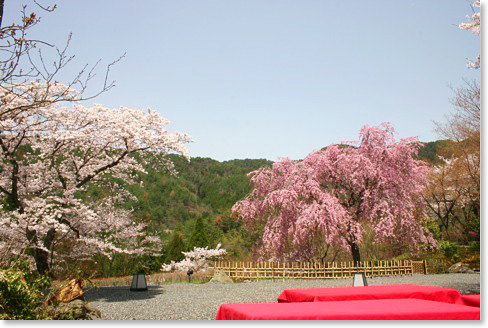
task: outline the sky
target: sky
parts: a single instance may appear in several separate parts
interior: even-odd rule
[[[72,32],[72,39],[68,51],[76,57],[62,72],[60,81],[71,78],[86,64],[94,65],[100,59],[96,77],[90,84],[91,91],[98,90],[102,84],[106,66],[125,53],[125,57],[110,70],[110,78],[116,80],[116,87],[89,102],[112,108],[124,106],[136,109],[152,108],[171,121],[167,131],[188,133],[195,141],[187,146],[192,157],[209,157],[220,161],[249,158],[263,158],[275,161],[281,158],[302,159],[311,152],[333,143],[358,140],[360,128],[365,125],[377,126],[383,122],[391,122],[396,129],[398,138],[416,136],[422,141],[439,140],[433,121],[443,122],[453,108],[449,101],[454,95],[449,86],[461,87],[464,79],[480,79],[480,72],[466,69],[467,59],[474,59],[480,51],[480,38],[457,27],[471,11],[469,0],[368,1],[312,0],[147,0],[132,1],[116,0],[55,1],[38,0],[43,5],[57,4],[57,9],[51,13],[37,11],[42,20],[30,35],[62,47]],[[20,18],[20,0],[5,0],[4,24]],[[28,10],[35,8],[30,0],[23,0],[29,5]]]

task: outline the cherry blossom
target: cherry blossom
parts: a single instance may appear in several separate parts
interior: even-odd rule
[[[192,141],[188,135],[181,133],[169,134],[165,128],[169,122],[156,111],[145,111],[126,108],[110,109],[98,104],[88,108],[77,102],[62,105],[52,101],[62,95],[64,99],[76,98],[76,90],[57,84],[32,83],[18,86],[16,92],[0,87],[0,194],[5,200],[4,210],[0,212],[0,244],[17,242],[17,252],[28,246],[40,272],[45,273],[49,268],[49,263],[64,258],[82,258],[98,252],[108,255],[112,252],[141,253],[143,244],[154,242],[154,238],[142,241],[143,226],[132,223],[130,212],[116,209],[116,203],[124,201],[114,198],[92,204],[84,202],[80,198],[90,185],[108,186],[114,178],[126,183],[140,183],[138,173],[145,173],[144,166],[149,156],[133,156],[140,153],[151,153],[160,162],[156,164],[173,171],[172,163],[163,156],[171,152],[182,154],[189,159],[185,144]],[[112,191],[112,195],[124,195],[120,188]]]
[[[261,221],[265,222],[262,243],[261,256],[267,258],[298,259],[309,258],[312,250],[311,241],[317,235],[323,236],[326,243],[351,251],[354,261],[360,261],[359,247],[365,225],[371,226],[377,242],[388,241],[401,242],[415,247],[419,243],[435,245],[434,239],[420,224],[423,218],[424,205],[420,196],[425,187],[428,167],[414,158],[421,144],[414,138],[401,139],[398,143],[394,138],[394,128],[385,122],[381,127],[363,127],[360,132],[360,143],[358,147],[332,145],[323,150],[313,152],[300,162],[284,159],[274,164],[271,168],[263,168],[249,173],[254,189],[246,198],[233,206],[233,211],[242,219],[248,228]]]
[[[476,11],[478,12],[474,12],[472,16],[467,15],[466,18],[468,22],[464,22],[459,24],[459,28],[465,30],[470,31],[475,35],[479,36],[481,32],[481,11]],[[475,61],[468,61],[467,67],[471,69],[479,69],[481,65],[481,59],[479,54]],[[473,10],[481,7],[480,0],[476,0],[472,5]]]
[[[218,244],[215,249],[208,249],[208,247],[203,248],[199,247],[194,247],[193,251],[185,252],[181,252],[185,255],[185,259],[178,262],[171,261],[171,264],[162,264],[162,271],[176,271],[187,272],[190,268],[195,272],[201,271],[202,272],[206,271],[209,267],[209,261],[219,259],[227,253],[225,249],[220,248],[222,244]]]

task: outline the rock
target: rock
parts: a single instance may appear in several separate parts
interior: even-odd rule
[[[215,272],[213,277],[212,278],[209,282],[212,283],[233,283],[233,280],[223,272]]]
[[[101,312],[95,307],[88,304],[85,304],[85,307],[87,311],[87,319],[90,320],[100,320],[101,318]]]
[[[83,299],[79,298],[67,303],[61,303],[57,306],[56,310],[56,318],[59,319],[85,320],[97,320],[101,319],[101,312],[96,308],[92,306],[87,304]]]
[[[86,312],[85,303],[84,301],[80,299],[76,299],[71,302],[65,303],[61,303],[57,306],[56,311],[56,312],[59,317],[66,318],[72,317],[74,319],[78,319],[83,318],[86,316]]]
[[[468,271],[469,269],[468,265],[464,263],[460,262],[457,262],[459,263],[453,264],[450,268],[449,266],[448,272],[451,273],[464,273]]]

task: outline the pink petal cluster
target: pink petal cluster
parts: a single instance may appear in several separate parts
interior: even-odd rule
[[[363,127],[360,132],[360,147],[343,147],[332,145],[323,150],[313,152],[300,162],[284,159],[274,164],[271,168],[263,168],[249,173],[254,189],[246,198],[233,206],[233,211],[239,215],[249,228],[259,221],[265,221],[261,254],[269,258],[299,259],[311,257],[313,250],[312,239],[319,234],[324,237],[326,243],[346,249],[361,242],[364,226],[369,224],[376,236],[376,241],[393,240],[411,245],[419,243],[436,243],[421,225],[423,206],[420,196],[426,185],[428,167],[414,158],[421,144],[414,137],[395,142],[393,127],[387,122],[378,127]]]

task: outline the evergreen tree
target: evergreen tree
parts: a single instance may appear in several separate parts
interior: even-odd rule
[[[185,244],[181,233],[179,232],[174,232],[170,241],[167,246],[165,258],[165,263],[169,263],[173,261],[177,262],[183,259],[184,259],[184,255],[181,253],[186,250],[185,248]]]
[[[193,247],[204,247],[209,246],[208,243],[209,243],[207,237],[206,232],[206,228],[204,223],[202,217],[198,217],[195,223],[192,233],[190,237],[190,249],[193,249]]]

